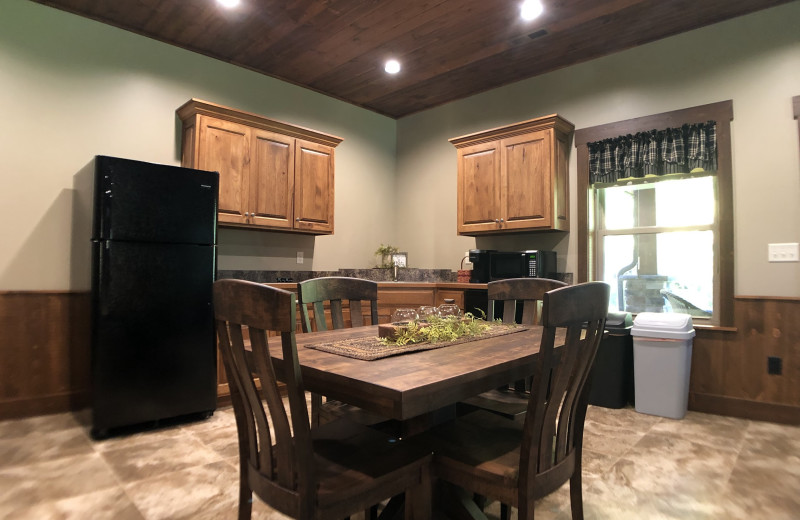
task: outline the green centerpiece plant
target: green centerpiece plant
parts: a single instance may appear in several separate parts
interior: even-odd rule
[[[463,316],[452,316],[442,317],[433,315],[428,317],[426,322],[412,321],[401,327],[393,338],[380,338],[380,342],[385,345],[403,345],[427,342],[434,343],[452,341],[463,338],[478,336],[489,330],[492,325],[483,318],[476,317],[471,313],[467,313]]]

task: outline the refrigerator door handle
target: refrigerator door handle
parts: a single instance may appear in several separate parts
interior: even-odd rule
[[[102,241],[99,257],[100,266],[98,270],[99,276],[99,282],[98,287],[100,292],[99,296],[100,308],[100,314],[108,317],[110,300],[108,294],[110,291],[111,278],[110,259],[111,254],[109,241]]]

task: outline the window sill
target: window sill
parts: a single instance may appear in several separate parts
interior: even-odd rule
[[[738,327],[726,326],[709,325],[694,323],[693,325],[696,330],[708,331],[723,332],[738,332]]]

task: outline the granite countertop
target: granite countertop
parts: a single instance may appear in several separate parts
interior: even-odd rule
[[[379,282],[381,287],[403,286],[410,287],[414,285],[429,284],[433,283],[457,289],[484,288],[487,284],[477,284],[457,282],[457,272],[444,269],[430,269],[402,268],[398,269],[398,281],[392,281],[392,269],[387,269],[375,268],[371,269],[342,269],[335,271],[278,271],[256,270],[218,270],[217,279],[240,279],[269,284],[292,284],[314,278],[337,276],[359,278]],[[572,285],[572,273],[558,273],[558,279]]]
[[[342,269],[335,271],[261,271],[219,270],[217,274],[218,279],[232,278],[248,280],[263,283],[295,283],[314,278],[336,276],[359,278],[378,282],[399,283],[426,283],[457,282],[457,273],[453,271],[444,269],[428,269],[402,268],[398,269],[398,281],[392,281],[392,269],[375,269]]]

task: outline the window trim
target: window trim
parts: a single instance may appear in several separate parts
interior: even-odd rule
[[[577,149],[577,185],[578,259],[577,279],[579,283],[587,281],[595,274],[590,271],[594,264],[589,248],[590,206],[589,160],[588,143],[658,128],[680,127],[684,124],[702,123],[711,120],[717,123],[717,181],[719,212],[719,253],[716,266],[719,283],[719,302],[718,325],[723,326],[733,326],[734,268],[734,237],[731,138],[730,123],[733,119],[733,100],[714,103],[575,130],[574,143]],[[797,113],[800,101],[795,101],[795,109]]]

